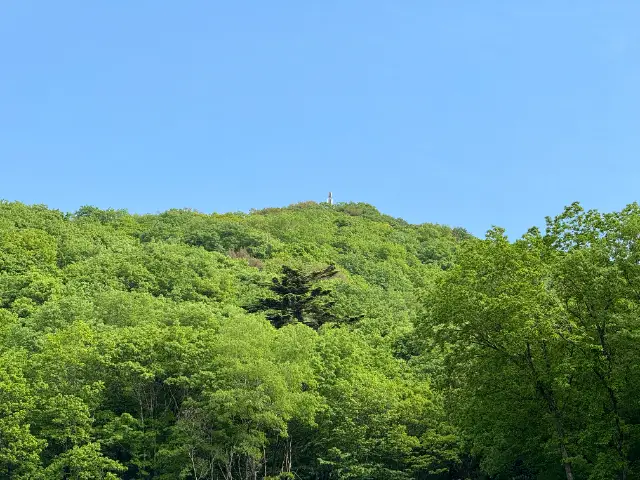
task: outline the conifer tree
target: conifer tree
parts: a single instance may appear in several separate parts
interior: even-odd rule
[[[335,265],[330,265],[323,269],[306,273],[285,265],[282,269],[281,276],[273,278],[269,288],[275,296],[260,299],[254,304],[245,308],[250,312],[265,312],[267,318],[275,328],[280,328],[291,323],[302,323],[316,330],[324,323],[341,321],[330,312],[335,302],[330,299],[331,290],[325,288],[317,283],[323,280],[334,278],[338,273]]]

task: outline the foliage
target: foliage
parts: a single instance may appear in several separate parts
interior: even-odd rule
[[[462,229],[430,224],[411,225],[361,203],[329,205],[309,202],[248,213],[206,214],[190,210],[172,210],[156,215],[132,215],[125,211],[84,207],[72,214],[18,203],[0,202],[0,479],[187,479],[191,480],[286,479],[323,480],[534,479],[631,479],[640,477],[640,316],[640,207],[634,204],[614,213],[586,212],[576,203],[548,222],[544,233],[534,229],[513,243],[498,228],[481,241]]]
[[[336,302],[330,300],[331,291],[321,286],[315,286],[318,282],[335,277],[338,273],[335,266],[331,265],[325,268],[307,273],[294,269],[285,265],[282,269],[282,277],[274,277],[269,288],[274,296],[259,299],[256,303],[245,308],[250,312],[267,312],[266,317],[276,329],[294,323],[304,324],[316,330],[326,322],[346,321],[330,311]]]

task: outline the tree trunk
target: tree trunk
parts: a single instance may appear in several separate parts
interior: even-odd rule
[[[554,425],[558,439],[562,461],[564,468],[567,480],[573,480],[572,466],[569,457],[564,436],[564,430],[561,417],[561,412],[558,406],[552,389],[547,387],[544,382],[539,379],[537,370],[535,367],[531,350],[531,345],[527,341],[526,357],[529,368],[535,379],[535,388],[540,395],[546,402],[548,411],[552,416]],[[546,346],[543,342],[543,350],[547,369],[550,369],[550,362],[546,352]]]
[[[560,451],[565,472],[567,480],[573,480],[572,466],[569,457],[564,436],[564,430],[560,416],[560,412],[555,401],[555,399],[552,394],[548,392],[541,386],[541,390],[547,401],[549,411],[552,415],[554,420],[554,424],[560,447]]]
[[[266,479],[267,475],[267,467],[268,469],[267,460],[266,448],[263,444],[263,453],[264,471],[264,476]]]
[[[283,462],[281,470],[282,473],[287,472],[291,472],[292,466],[292,441],[290,437],[285,439],[285,449]]]
[[[572,466],[569,460],[569,456],[564,441],[563,442],[562,440],[560,445],[562,458],[566,476],[567,480],[573,480]]]

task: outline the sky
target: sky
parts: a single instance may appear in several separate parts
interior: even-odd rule
[[[638,199],[640,164],[640,1],[429,1],[421,0],[227,1],[193,0],[181,2],[150,1],[7,0],[0,2],[0,198],[75,212],[82,205],[127,209],[133,213],[152,213],[174,208],[191,208],[204,212],[246,211],[309,200],[324,201],[331,190],[336,201],[370,202],[383,212],[415,223],[432,222],[464,227],[480,237],[493,225],[502,226],[514,238],[574,201],[604,211],[618,210]]]

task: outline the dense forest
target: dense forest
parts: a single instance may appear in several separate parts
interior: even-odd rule
[[[497,227],[478,240],[463,229],[431,224],[412,225],[360,203],[330,205],[311,202],[244,213],[207,214],[181,209],[148,216],[84,206],[73,214],[12,202],[0,202],[0,479],[331,480],[640,479],[640,207],[635,203],[616,213],[586,211],[576,203],[515,241]]]

